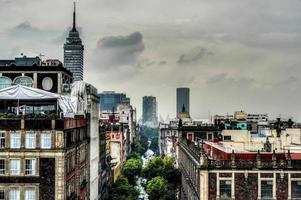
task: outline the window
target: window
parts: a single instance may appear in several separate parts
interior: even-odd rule
[[[231,199],[232,191],[231,180],[220,180],[220,199]]]
[[[11,132],[10,136],[11,135],[10,139],[12,140],[10,142],[11,148],[20,148],[21,140],[21,136],[19,132]]]
[[[5,200],[5,193],[4,189],[0,189],[0,200]]]
[[[50,149],[51,147],[51,133],[47,133],[45,132],[41,134],[41,148],[44,149]]]
[[[18,189],[11,189],[9,192],[9,200],[20,200],[20,190]]]
[[[36,160],[32,159],[29,160],[28,158],[26,161],[25,159],[25,174],[28,175],[35,175],[35,168]]]
[[[9,77],[1,76],[0,79],[0,89],[3,89],[11,86],[12,81]]]
[[[20,173],[20,160],[10,160],[10,174],[13,175],[19,175]]]
[[[25,190],[25,200],[36,200],[36,194],[34,189],[29,189]]]
[[[80,151],[80,162],[82,162],[86,160],[86,152],[85,148],[82,148]]]
[[[14,83],[20,85],[26,86],[28,87],[32,87],[32,78],[31,78],[27,76],[20,76],[16,78],[15,77]]]
[[[5,160],[0,160],[0,175],[4,175],[5,173]],[[1,197],[0,199],[1,200]]]
[[[231,140],[231,136],[224,136],[224,141],[230,141]]]
[[[0,132],[0,149],[3,148],[5,148],[5,132]]]
[[[265,180],[261,181],[261,198],[266,200],[271,199],[273,199],[273,181],[271,180]]]
[[[36,147],[36,134],[34,132],[30,131],[28,132],[26,132],[25,139],[25,147],[29,149],[32,149]]]
[[[292,181],[291,188],[292,186],[292,191],[291,195],[292,199],[301,199],[301,180],[299,181]]]

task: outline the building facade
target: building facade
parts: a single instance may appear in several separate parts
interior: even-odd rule
[[[189,113],[190,111],[190,89],[188,88],[177,88],[176,97],[177,95],[176,106],[177,104],[176,113],[178,116],[178,113],[182,112],[183,105],[185,107],[185,111]]]
[[[68,69],[73,75],[74,81],[82,81],[83,79],[83,72],[84,56],[83,58],[84,52],[84,46],[80,37],[79,34],[78,30],[76,28],[76,17],[75,4],[74,2],[73,20],[73,24],[72,28],[69,32],[69,34],[64,45],[64,67]]]
[[[14,80],[12,84],[7,84],[0,91],[0,199],[30,200],[35,199],[55,200],[76,199],[98,199],[98,184],[101,177],[99,173],[99,121],[99,101],[96,88],[83,82],[73,83],[70,91],[63,96],[61,88],[64,83],[69,84],[73,81],[72,75],[67,69],[63,68],[61,63],[56,61],[40,62],[40,58],[30,59],[24,57],[10,64],[4,64],[0,65],[1,80]],[[45,85],[44,81],[46,77],[53,79],[52,84]],[[71,106],[75,101],[77,106]]]
[[[90,138],[91,134],[88,128],[90,122],[88,118],[83,115],[77,115],[71,118],[66,118],[59,114],[58,105],[58,95],[37,89],[33,90],[27,87],[21,86],[15,86],[1,90],[1,110],[7,110],[7,112],[2,114],[0,120],[1,143],[0,154],[0,194],[4,195],[6,199],[15,199],[19,200],[36,199],[54,200],[75,199],[85,199],[89,197],[90,193],[89,189],[90,163]],[[18,104],[33,108],[22,112],[21,116],[14,108]],[[18,100],[9,98],[8,94],[12,94],[16,92]],[[27,98],[19,94],[32,94]]]

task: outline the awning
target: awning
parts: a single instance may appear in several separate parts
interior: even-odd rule
[[[87,97],[85,88],[86,84],[83,82],[79,82],[76,84],[74,84],[72,90],[73,92],[71,96],[65,96],[49,92],[39,89],[25,86],[21,85],[17,85],[6,88],[0,90],[0,100],[13,100],[17,101],[28,100],[56,100],[64,116],[68,118],[72,118],[76,115],[81,115],[85,114],[86,109],[87,105]]]

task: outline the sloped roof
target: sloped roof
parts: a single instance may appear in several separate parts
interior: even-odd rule
[[[0,90],[0,100],[32,100],[51,99],[57,99],[61,96],[60,95],[42,90],[40,89],[29,87],[21,85],[17,85],[13,86],[6,88]]]

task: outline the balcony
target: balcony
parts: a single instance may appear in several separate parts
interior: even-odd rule
[[[70,129],[87,126],[87,119],[82,117],[76,117],[73,119],[68,119],[60,118],[55,114],[45,115],[47,114],[37,114],[21,115],[17,115],[13,113],[0,113],[0,129],[3,130],[59,130]]]

